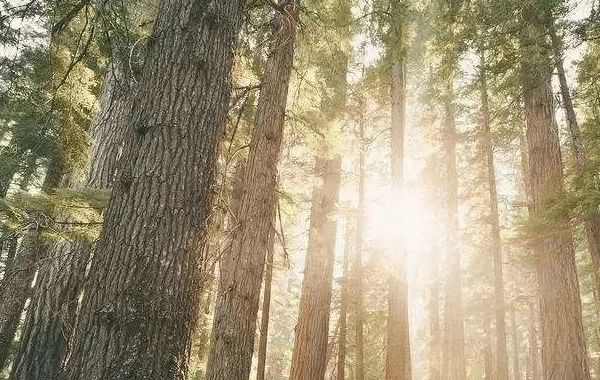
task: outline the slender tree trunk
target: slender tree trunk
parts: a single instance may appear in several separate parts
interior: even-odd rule
[[[277,168],[282,141],[287,96],[293,61],[299,6],[295,1],[280,3],[283,13],[277,13],[273,26],[274,34],[270,53],[265,66],[248,159],[245,170],[244,191],[238,213],[238,224],[232,234],[231,243],[221,259],[221,274],[212,333],[212,344],[207,367],[207,380],[235,379],[247,379],[250,374],[262,277],[268,240],[277,203]]]
[[[516,323],[516,314],[515,309],[513,306],[511,309],[511,319],[512,335],[513,367],[513,376],[514,380],[520,380],[521,378],[520,374],[519,357],[519,350],[518,331]]]
[[[365,177],[365,161],[366,147],[364,119],[361,117],[359,124],[359,141],[360,145],[359,152],[359,184],[358,193],[359,199],[358,206],[356,242],[356,249],[354,263],[354,283],[355,305],[355,311],[356,367],[355,380],[364,380],[364,340],[363,291],[363,272],[362,268],[363,264],[363,237],[364,219]]]
[[[433,281],[431,285],[429,307],[429,359],[428,380],[442,380],[441,369],[442,356],[441,353],[441,341],[440,314],[440,293],[437,269],[434,271]]]
[[[343,261],[343,277],[341,287],[339,327],[339,332],[337,370],[336,380],[345,380],[347,341],[347,318],[349,289],[349,261],[352,254],[353,234],[355,231],[351,223],[351,217],[347,218],[346,230],[345,247]]]
[[[464,345],[464,326],[462,310],[462,292],[459,245],[458,206],[458,177],[456,163],[456,134],[454,108],[451,102],[452,97],[449,93],[444,102],[445,119],[444,124],[444,138],[443,142],[446,165],[447,187],[447,235],[446,240],[448,267],[448,276],[446,284],[446,289],[444,311],[444,339],[443,362],[443,374],[449,380],[466,380],[466,365]]]
[[[333,265],[335,258],[335,248],[337,225],[337,220],[333,214],[338,200],[341,174],[341,158],[326,159],[327,152],[322,152],[315,162],[315,172],[320,179],[313,191],[309,236],[297,325],[292,360],[290,380],[315,379],[324,379],[327,363],[327,354],[332,288]]]
[[[557,71],[566,119],[570,134],[576,169],[580,181],[584,180],[585,172],[588,165],[588,161],[584,138],[579,126],[564,68],[562,53],[562,43],[556,33],[553,22],[549,27],[555,63],[555,67]],[[586,216],[584,223],[585,232],[592,263],[595,289],[596,294],[600,294],[600,213],[597,207]]]
[[[257,380],[265,380],[266,360],[268,337],[268,332],[270,315],[271,295],[274,259],[274,235],[275,231],[273,228],[270,233],[265,266],[265,273],[263,297],[262,311],[260,329],[260,334],[258,350],[258,357]]]
[[[11,272],[13,264],[17,250],[17,240],[10,231],[3,231],[0,235],[0,239],[2,239],[2,251],[6,251],[6,257],[4,263],[2,275],[2,280],[0,283],[0,289],[2,289],[2,282],[6,278],[7,274]]]
[[[538,337],[536,323],[537,318],[537,314],[534,306],[530,306],[530,315],[528,340],[529,346],[528,354],[530,365],[529,363],[530,368],[528,376],[528,380],[539,380],[540,378],[539,372],[538,347]]]
[[[95,247],[88,281],[64,377],[69,380],[132,379],[186,379],[192,339],[197,319],[202,285],[207,274],[201,270],[206,267],[203,245],[210,206],[218,146],[231,88],[229,79],[237,35],[241,25],[243,1],[211,2],[161,0],[153,34],[149,39],[147,53],[128,125],[123,154],[105,219],[104,229]]]
[[[562,230],[534,239],[532,247],[536,258],[540,297],[540,307],[542,338],[542,357],[545,380],[575,379],[580,380],[590,379],[582,317],[581,303],[572,234],[567,221],[559,221],[568,226]],[[558,134],[555,121],[553,98],[550,81],[551,75],[550,67],[544,67],[544,62],[549,62],[548,56],[543,48],[544,26],[540,23],[537,9],[528,6],[524,11],[525,20],[532,25],[525,31],[521,41],[524,51],[533,52],[527,56],[523,63],[523,85],[529,159],[531,199],[531,209],[533,213],[542,209],[549,199],[564,199],[563,167]]]
[[[490,205],[492,237],[491,246],[493,258],[494,276],[494,287],[496,319],[496,363],[495,368],[497,380],[508,380],[509,375],[506,333],[504,284],[503,277],[503,262],[502,247],[496,178],[494,158],[494,151],[491,132],[491,122],[487,83],[485,52],[481,49],[480,54],[481,71],[480,72],[480,90],[483,121],[482,130],[483,149],[485,151],[488,175],[488,185],[490,200]]]
[[[39,267],[35,286],[23,332],[9,379],[53,379],[57,378],[68,349],[68,341],[72,334],[78,305],[90,256],[91,248],[89,242],[61,240],[50,244]],[[109,69],[105,82],[102,100],[103,108],[92,123],[91,132],[93,143],[91,160],[92,164],[88,175],[87,186],[97,188],[109,188],[116,168],[118,152],[122,145],[125,130],[123,122],[129,114],[130,107],[129,94],[123,83],[123,78],[115,78],[120,75]],[[68,187],[76,187],[72,180]],[[64,229],[71,228],[65,224]]]
[[[484,332],[486,343],[484,353],[485,376],[484,380],[495,380],[494,373],[495,375],[493,354],[492,345],[492,335],[490,323],[490,319],[486,314],[484,324]]]
[[[394,257],[393,271],[389,278],[387,338],[386,375],[386,380],[408,380],[412,378],[411,371],[410,332],[409,326],[408,303],[408,288],[406,272],[406,253],[402,237],[398,234],[392,248]],[[406,101],[406,84],[405,61],[403,57],[392,65],[392,75],[391,102],[392,106],[391,115],[391,166],[392,202],[399,206],[401,204],[403,180],[405,115]]]

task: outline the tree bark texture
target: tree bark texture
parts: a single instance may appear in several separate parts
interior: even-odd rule
[[[44,246],[41,236],[44,220],[42,215],[33,214],[29,216],[26,234],[24,235],[15,257],[10,271],[6,273],[2,283],[0,298],[0,369],[5,367],[10,354],[16,332],[19,325],[21,316],[24,310],[25,304],[30,294],[31,286],[36,270],[37,261],[44,250]]]
[[[532,247],[537,261],[536,265],[540,296],[540,306],[542,341],[542,357],[545,380],[585,380],[590,378],[583,325],[581,303],[572,234],[569,227],[563,230],[535,239]],[[558,133],[555,120],[550,66],[544,67],[544,62],[550,62],[549,51],[544,44],[544,27],[540,22],[535,7],[528,7],[523,15],[532,25],[521,39],[522,49],[526,57],[523,61],[523,88],[530,175],[529,180],[531,192],[531,209],[533,213],[543,208],[549,200],[564,198],[563,167]]]
[[[225,380],[248,379],[250,372],[256,329],[256,323],[265,258],[268,246],[268,239],[277,205],[277,167],[281,148],[288,89],[294,55],[299,6],[295,1],[281,3],[273,24],[274,35],[264,71],[244,178],[244,188],[238,213],[238,224],[232,233],[231,244],[225,251],[221,260],[221,272],[212,333],[212,344],[207,367],[207,380]]]
[[[64,376],[68,380],[133,379],[186,379],[192,338],[197,319],[202,283],[207,274],[200,270],[206,267],[203,245],[210,208],[218,147],[231,90],[230,75],[237,36],[241,25],[243,1],[209,2],[161,0],[153,33],[148,41],[147,53],[130,118],[125,126],[127,135],[120,165],[105,218],[104,228],[94,250],[89,277]]]
[[[9,379],[57,379],[68,349],[68,343],[74,328],[78,303],[85,279],[86,269],[89,263],[91,248],[88,242],[60,240],[50,244],[39,266],[37,278],[20,342]],[[116,168],[119,151],[122,147],[125,128],[125,121],[129,114],[132,97],[128,96],[123,76],[111,67],[106,75],[102,99],[102,109],[92,123],[91,134],[93,141],[90,171],[87,180],[87,186],[95,188],[109,188]],[[72,181],[68,186],[77,187]],[[64,229],[71,228],[65,224]]]
[[[290,380],[315,379],[324,379],[327,363],[327,355],[332,289],[333,268],[335,257],[335,249],[337,225],[337,220],[334,215],[338,198],[341,176],[341,157],[336,157],[331,159],[323,158],[325,154],[317,158],[315,165],[315,173],[319,179],[313,190],[310,226],[301,297],[292,358]]]

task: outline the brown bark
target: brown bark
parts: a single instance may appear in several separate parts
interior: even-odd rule
[[[355,232],[351,224],[351,218],[348,218],[346,224],[346,233],[343,263],[343,275],[341,287],[339,324],[339,331],[337,369],[336,380],[345,380],[346,359],[347,345],[347,318],[349,295],[349,261],[352,254],[353,234]]]
[[[77,241],[73,242],[64,240],[50,244],[39,267],[36,283],[20,342],[9,379],[53,379],[57,378],[66,355],[76,318],[76,312],[84,281],[86,269],[89,262],[91,247],[86,241]],[[91,132],[93,141],[90,171],[87,180],[87,186],[97,188],[109,188],[116,168],[118,152],[122,145],[125,130],[123,122],[129,114],[127,91],[123,82],[119,82],[116,72],[109,68],[102,97],[102,109],[92,123]],[[69,187],[74,187],[76,183],[70,183]],[[70,228],[65,224],[64,229]]]
[[[212,344],[207,367],[207,380],[235,379],[245,379],[249,378],[256,330],[256,323],[266,251],[277,203],[277,168],[282,141],[287,96],[293,60],[297,25],[298,5],[295,1],[280,3],[282,11],[278,11],[273,26],[272,46],[264,70],[244,180],[244,190],[238,212],[238,224],[232,233],[231,243],[224,253],[221,262],[221,273],[212,334]]]
[[[508,380],[508,360],[506,334],[505,305],[503,270],[502,243],[500,229],[500,221],[498,205],[498,197],[494,158],[494,150],[491,132],[491,121],[487,83],[485,53],[482,49],[480,53],[481,72],[480,70],[480,92],[482,116],[482,143],[485,154],[488,174],[488,184],[490,207],[490,217],[492,237],[491,246],[493,259],[494,279],[494,291],[496,322],[496,356],[495,371],[497,380]]]
[[[270,312],[271,294],[273,273],[274,257],[274,230],[272,230],[269,239],[269,244],[265,266],[265,273],[263,297],[262,311],[260,329],[260,335],[258,351],[258,357],[257,380],[265,380],[266,360]]]
[[[13,262],[11,270],[5,274],[2,284],[0,296],[0,369],[6,366],[16,332],[19,325],[21,316],[24,310],[25,304],[30,294],[30,289],[36,270],[36,264],[44,249],[44,245],[42,241],[41,236],[44,221],[42,215],[32,214],[28,218],[28,223],[26,232],[19,247]]]
[[[310,226],[301,297],[293,351],[290,379],[300,380],[305,379],[323,379],[326,371],[333,270],[337,225],[337,220],[334,214],[338,197],[341,175],[341,158],[337,157],[330,159],[324,158],[328,152],[324,152],[316,159],[315,172],[319,179],[313,190]]]
[[[451,88],[444,101],[444,133],[443,145],[445,157],[445,167],[447,179],[447,233],[446,240],[448,275],[446,285],[444,312],[443,375],[449,380],[466,380],[466,365],[464,345],[464,326],[462,308],[462,292],[459,245],[458,206],[458,178],[456,162],[456,134],[454,108],[451,102]]]
[[[401,236],[397,236],[392,248],[394,257],[393,270],[389,278],[387,338],[386,373],[386,380],[411,380],[411,363],[409,317],[408,312],[408,287],[406,275],[406,253]],[[400,205],[403,182],[404,149],[405,110],[406,106],[406,73],[405,60],[402,56],[392,67],[391,105],[391,168],[392,200],[395,204]]]
[[[562,230],[534,239],[532,247],[535,254],[540,296],[540,307],[542,338],[542,357],[545,380],[551,380],[585,380],[590,378],[587,357],[578,280],[576,269],[573,241],[570,228],[566,227]],[[532,7],[526,7],[524,17],[532,26],[525,30],[521,41],[523,50],[529,53],[523,61],[523,87],[529,160],[531,199],[531,209],[533,213],[542,209],[549,200],[564,198],[563,168],[558,133],[555,121],[550,67],[544,67],[544,62],[549,62],[548,52],[543,45],[544,27],[540,24],[537,10]]]
[[[521,380],[520,374],[519,357],[519,350],[518,331],[516,323],[515,309],[514,306],[511,310],[511,316],[512,338],[513,364],[512,369],[513,367],[513,376],[514,380]]]
[[[201,270],[206,267],[203,244],[209,214],[218,147],[231,88],[229,79],[237,35],[240,27],[243,1],[211,2],[161,0],[152,36],[149,40],[145,61],[128,124],[121,167],[117,174],[100,239],[95,247],[89,276],[64,377],[71,380],[130,379],[186,379],[191,343],[198,313],[202,282],[208,274]]]

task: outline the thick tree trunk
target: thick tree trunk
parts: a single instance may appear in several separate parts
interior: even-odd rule
[[[364,346],[363,285],[363,243],[365,204],[365,179],[366,175],[365,168],[365,159],[366,149],[365,130],[364,119],[361,117],[359,124],[359,178],[358,195],[359,199],[358,203],[357,218],[356,249],[353,268],[354,272],[354,282],[355,308],[355,327],[356,367],[355,380],[364,380]]]
[[[315,172],[319,179],[313,190],[310,227],[302,288],[291,367],[290,380],[315,379],[324,379],[327,363],[327,355],[332,288],[333,266],[335,258],[335,248],[337,225],[337,220],[334,215],[339,191],[341,175],[341,158],[337,157],[330,159],[325,158],[328,152],[324,152],[316,159]]]
[[[260,334],[258,350],[257,380],[265,380],[266,366],[266,360],[270,314],[271,294],[273,274],[274,256],[274,239],[275,231],[273,228],[270,233],[265,266],[265,274],[263,296],[262,310],[260,328]]]
[[[458,208],[458,178],[456,162],[456,134],[454,108],[451,102],[452,97],[450,92],[444,101],[444,135],[443,144],[446,164],[445,168],[447,179],[447,233],[446,240],[448,275],[446,285],[444,312],[443,374],[449,380],[466,380],[466,366],[464,342],[464,327],[462,307],[462,292],[459,243]]]
[[[574,247],[570,227],[533,240],[533,250],[536,258],[540,297],[540,307],[542,338],[542,357],[545,380],[571,379],[584,380],[590,379],[583,324],[578,278],[576,270]],[[542,48],[544,32],[544,27],[540,24],[537,10],[531,7],[525,10],[525,19],[532,24],[521,40],[524,51],[530,52],[523,63],[523,85],[529,159],[531,199],[531,209],[533,213],[542,209],[548,200],[564,198],[563,168],[558,133],[555,121],[553,98],[550,81],[551,75],[550,67],[544,67],[544,62],[550,62],[547,54]]]
[[[120,172],[116,176],[110,204],[106,213],[104,229],[95,247],[88,281],[64,377],[71,380],[130,379],[186,379],[192,338],[197,318],[202,284],[207,274],[201,271],[206,267],[203,245],[208,217],[219,141],[231,88],[229,79],[237,34],[240,29],[243,1],[211,2],[161,0],[153,34],[149,39],[146,58],[128,125],[121,126],[127,130]]]
[[[68,342],[72,334],[76,316],[76,312],[84,281],[86,269],[89,262],[91,247],[86,241],[71,242],[62,240],[52,243],[48,248],[39,268],[36,283],[20,343],[11,373],[10,379],[53,379],[57,378],[68,349]],[[91,132],[93,143],[90,169],[87,181],[88,187],[101,188],[109,188],[117,165],[118,151],[122,146],[125,128],[124,122],[129,114],[131,99],[120,75],[110,68],[105,81],[102,99],[103,108],[92,123]],[[75,187],[76,183],[69,183],[69,187]]]
[[[429,308],[428,312],[429,316],[429,336],[428,349],[429,353],[428,364],[428,380],[442,380],[441,369],[442,356],[441,353],[441,343],[440,312],[440,293],[437,268],[434,274],[430,292]]]
[[[353,238],[355,231],[351,223],[351,217],[348,217],[346,224],[346,234],[343,261],[343,275],[341,287],[340,303],[339,330],[337,369],[336,380],[345,380],[346,368],[347,336],[347,318],[349,295],[349,288],[350,284],[349,273],[349,262],[352,255],[352,250]]]
[[[497,380],[508,380],[509,375],[506,332],[504,284],[503,275],[503,261],[499,211],[498,206],[498,197],[494,158],[494,150],[491,132],[491,120],[487,84],[485,53],[481,50],[480,55],[481,70],[480,73],[480,93],[482,112],[482,144],[485,151],[488,175],[488,186],[490,201],[490,216],[492,237],[491,246],[493,259],[494,275],[494,292],[496,319],[496,360],[495,371]]]
[[[519,355],[519,342],[518,331],[516,323],[516,312],[514,306],[511,309],[511,316],[512,338],[513,364],[512,368],[513,368],[513,380],[521,380],[520,374]]]
[[[410,334],[408,308],[408,287],[406,275],[406,253],[402,237],[398,234],[393,245],[393,271],[389,278],[387,338],[386,374],[386,380],[411,380],[411,367]],[[404,141],[406,94],[406,78],[404,58],[400,58],[392,67],[391,108],[391,166],[392,202],[399,206],[402,200],[404,153]]]
[[[36,270],[36,264],[44,249],[44,245],[42,241],[41,236],[44,221],[42,215],[29,215],[26,234],[23,238],[15,257],[10,271],[6,273],[2,283],[0,298],[0,370],[6,366],[10,353],[15,335],[27,300],[30,294],[31,286]]]
[[[244,189],[238,214],[238,224],[232,233],[231,243],[221,259],[221,273],[212,334],[212,344],[207,367],[207,380],[248,379],[250,372],[256,329],[256,323],[266,251],[277,203],[277,167],[281,147],[288,89],[292,67],[299,5],[294,1],[281,3],[282,12],[277,14],[273,26],[274,36],[264,72],[244,179]]]

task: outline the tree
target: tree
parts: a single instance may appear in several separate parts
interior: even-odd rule
[[[574,250],[570,226],[567,222],[562,229],[552,234],[539,236],[534,239],[532,246],[536,259],[536,264],[539,283],[542,338],[542,357],[545,379],[564,379],[569,378],[586,379],[590,378],[583,326],[579,286],[575,263]],[[523,31],[521,38],[522,76],[527,141],[529,156],[529,185],[531,193],[531,213],[540,212],[546,208],[556,199],[564,199],[563,167],[554,112],[553,97],[550,84],[551,70],[548,47],[545,40],[545,29],[539,13],[544,7],[536,2],[523,8],[523,18],[531,27]]]
[[[105,218],[104,228],[94,250],[89,277],[64,377],[68,379],[141,378],[186,379],[190,345],[198,312],[198,300],[205,274],[201,272],[204,262],[202,243],[206,231],[205,221],[209,214],[218,143],[225,120],[225,111],[231,90],[229,78],[237,35],[241,25],[243,1],[203,4],[192,1],[176,2],[165,0],[160,3],[158,14],[149,43],[130,118],[122,127],[128,130],[122,158]]]
[[[261,284],[268,239],[277,204],[277,168],[282,139],[288,90],[294,55],[299,6],[294,0],[277,5],[275,18],[272,23],[273,33],[269,55],[264,69],[244,179],[244,191],[239,208],[238,224],[232,234],[231,242],[221,258],[219,289],[217,297],[212,334],[212,343],[207,366],[207,380],[228,379],[241,379],[249,377],[254,343]]]

